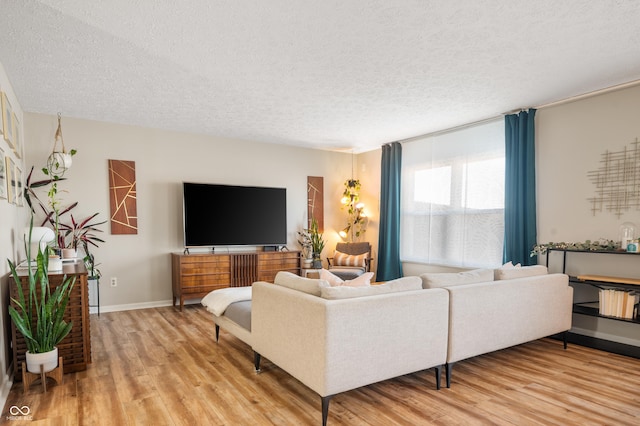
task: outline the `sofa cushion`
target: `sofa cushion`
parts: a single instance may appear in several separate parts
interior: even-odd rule
[[[319,275],[320,279],[322,279],[328,282],[332,287],[337,286],[341,286],[344,281],[343,279],[323,268],[324,269],[320,269]]]
[[[328,299],[344,299],[383,294],[423,289],[420,277],[410,276],[412,277],[405,277],[390,281],[383,284],[363,287],[351,287],[347,286],[331,287],[325,287],[321,288],[321,297]]]
[[[330,287],[329,283],[325,280],[321,279],[313,279],[302,277],[287,271],[280,271],[275,275],[274,284],[300,291],[317,296],[321,296],[321,288],[326,287]]]
[[[499,268],[495,270],[494,274],[496,280],[504,280],[528,277],[532,276],[543,275],[548,274],[548,270],[546,266],[542,265],[534,265],[532,266],[527,266],[521,267],[516,266],[504,268]]]
[[[353,287],[364,286],[370,286],[370,282],[374,275],[374,272],[368,272],[349,280],[344,280],[340,277],[325,269],[320,269],[320,279],[325,280],[333,287],[342,286],[349,286]]]
[[[368,254],[364,253],[359,255],[351,255],[337,251],[336,250],[333,259],[333,264],[336,266],[350,266],[366,268],[366,261]]]
[[[440,288],[473,283],[494,281],[494,271],[491,269],[477,269],[475,270],[466,271],[455,273],[425,273],[420,275],[423,288]]]

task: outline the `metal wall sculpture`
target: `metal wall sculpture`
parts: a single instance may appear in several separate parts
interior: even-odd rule
[[[598,212],[608,211],[613,213],[619,218],[626,212],[630,210],[640,210],[640,142],[637,137],[629,149],[626,145],[622,151],[605,151],[602,156],[600,169],[588,172],[588,176],[596,187],[595,196],[588,199],[591,204],[591,209],[594,215]]]

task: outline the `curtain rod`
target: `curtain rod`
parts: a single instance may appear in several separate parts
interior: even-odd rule
[[[537,110],[557,106],[576,101],[604,94],[640,85],[640,80],[634,80],[629,82],[616,85],[578,95],[560,100],[551,102],[534,107],[533,108]],[[506,112],[496,116],[446,129],[409,138],[397,141],[401,143],[408,143],[416,140],[439,135],[486,123],[502,118],[506,115],[528,110],[530,108],[521,108]]]
[[[550,102],[533,108],[538,109],[546,108],[564,104],[580,100],[587,98],[604,94],[640,85],[640,80],[634,80],[629,82],[616,85],[578,95],[568,98],[561,100]]]
[[[450,128],[429,133],[420,135],[405,139],[397,141],[403,143],[409,143],[427,137],[431,137],[440,135],[460,130],[478,125],[487,123],[501,119],[504,116],[500,115],[460,125]]]

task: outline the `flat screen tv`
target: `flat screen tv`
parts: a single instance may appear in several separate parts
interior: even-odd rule
[[[193,183],[183,182],[183,208],[184,242],[185,247],[219,246],[230,246],[247,245],[252,246],[287,245],[286,188],[277,188]]]

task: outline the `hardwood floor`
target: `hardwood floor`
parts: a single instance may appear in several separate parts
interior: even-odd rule
[[[181,314],[172,307],[91,315],[91,326],[93,362],[85,372],[66,374],[62,385],[51,385],[45,395],[37,383],[24,395],[21,382],[14,384],[2,414],[2,424],[64,425],[320,425],[320,397],[266,359],[262,363],[262,374],[254,373],[252,351],[247,345],[222,330],[219,344],[215,343],[213,326],[209,315],[200,305],[187,305]],[[334,396],[330,406],[328,425],[459,425],[482,424],[513,425],[640,425],[640,360],[573,345],[565,352],[560,342],[548,338],[460,362],[455,365],[451,389],[436,390],[433,370],[422,371]],[[10,406],[29,407],[32,420],[11,420]]]

